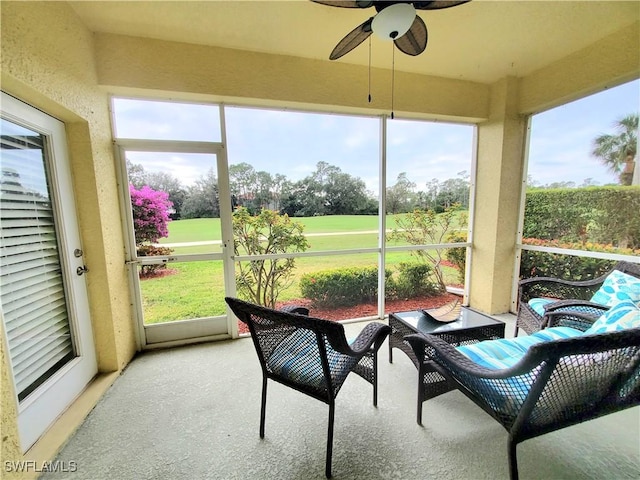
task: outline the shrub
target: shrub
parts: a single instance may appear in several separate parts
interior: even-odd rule
[[[161,238],[168,236],[167,224],[170,220],[169,213],[173,203],[169,201],[169,195],[165,192],[153,190],[148,186],[144,186],[138,191],[133,185],[129,185],[134,225],[136,245],[141,245],[146,242],[155,243]]]
[[[447,249],[445,254],[448,261],[449,261],[456,267],[459,283],[464,284],[465,280],[466,258],[467,253],[466,251],[466,247],[460,247]],[[467,233],[453,232],[447,238],[447,243],[467,242]]]
[[[460,212],[460,204],[454,204],[438,215],[434,210],[428,209],[424,210],[418,209],[396,218],[396,228],[387,236],[388,240],[394,240],[413,245],[439,244],[454,231],[467,226],[468,220],[466,212]],[[444,291],[446,287],[441,267],[443,251],[439,249],[427,250],[418,249],[409,253],[422,262],[430,262],[433,266],[433,274],[439,286],[439,291]]]
[[[436,295],[442,292],[440,285],[432,280],[433,268],[429,264],[416,262],[412,263],[405,262],[401,262],[398,267],[398,276],[396,281],[392,283],[392,288],[395,287],[395,292],[388,292],[393,296],[397,298],[410,298],[418,296],[425,296]]]
[[[527,238],[556,239],[570,242],[589,241],[606,244],[611,243],[620,247],[640,248],[640,217],[637,213],[640,209],[640,188],[636,186],[608,186],[602,187],[551,189],[533,189],[527,191],[526,198],[523,236]]]
[[[309,245],[303,233],[304,226],[299,222],[292,221],[288,215],[281,215],[277,212],[271,210],[263,209],[259,215],[251,215],[245,207],[238,207],[233,214],[234,251],[235,255],[259,255],[306,251]],[[253,302],[273,308],[281,291],[289,287],[293,281],[293,271],[296,263],[293,258],[266,259],[245,261],[237,263],[236,282],[239,292]]]
[[[299,285],[302,295],[318,307],[339,306],[350,306],[375,301],[378,293],[378,269],[375,265],[368,267],[353,267],[329,270],[305,274],[301,277]],[[429,264],[416,262],[401,262],[396,273],[388,269],[385,272],[386,298],[409,298],[420,296],[438,295],[442,291],[439,287],[439,283],[433,279],[434,269]]]
[[[370,267],[358,267],[329,270],[305,274],[301,277],[299,285],[302,295],[306,298],[310,299],[315,306],[349,306],[372,301],[376,298],[378,286],[378,270],[376,266]],[[390,276],[390,272],[386,272],[386,276]]]
[[[609,260],[543,252],[523,250],[520,265],[520,278],[538,277],[543,276],[577,281],[593,279],[609,271],[616,262],[615,260]],[[609,253],[615,253],[631,255],[640,255],[640,250],[622,249],[607,245],[591,243],[577,243],[553,241],[548,241],[537,239],[523,239],[523,244],[527,245],[548,246],[560,248]]]

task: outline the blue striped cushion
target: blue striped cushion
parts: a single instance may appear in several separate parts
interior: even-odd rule
[[[566,338],[570,338],[582,335],[582,331],[568,327],[554,327],[541,330],[530,335],[526,336],[504,339],[488,340],[474,344],[457,347],[457,350],[474,362],[486,368],[495,369],[501,369],[508,368],[516,364],[524,355],[530,346],[542,342]]]
[[[557,301],[552,299],[542,298],[534,298],[528,301],[528,305],[540,316],[544,316],[545,313],[544,306],[550,303]]]
[[[505,339],[489,340],[470,345],[456,347],[459,351],[476,363],[486,368],[493,369],[504,369],[514,366],[525,354],[528,348],[535,344],[560,339],[576,337],[582,335],[582,331],[568,327],[553,327],[539,331],[527,336]],[[527,395],[535,377],[535,372],[534,376],[528,375],[512,377],[495,383],[488,379],[480,379],[480,384],[486,392],[479,391],[483,396],[496,410],[513,413],[519,409]],[[503,382],[501,387],[498,385]]]
[[[541,317],[545,315],[545,306],[558,301],[557,299],[539,298],[534,298],[528,301],[529,306]],[[585,313],[585,307],[579,306],[566,306],[561,310],[568,311],[575,311],[579,313]]]

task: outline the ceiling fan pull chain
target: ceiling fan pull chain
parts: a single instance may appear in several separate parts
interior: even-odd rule
[[[369,53],[368,74],[368,102],[371,103],[371,38],[369,35]]]
[[[392,68],[391,97],[391,119],[394,119],[394,95],[395,73],[395,50],[393,42],[392,45]]]

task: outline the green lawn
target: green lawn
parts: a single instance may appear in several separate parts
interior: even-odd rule
[[[159,243],[177,243],[216,240],[221,240],[220,218],[202,218],[200,219],[192,219],[172,221],[168,223],[169,237],[161,239]]]
[[[221,315],[225,313],[222,261],[202,262],[173,262],[167,266],[173,273],[162,277],[142,280],[141,285],[145,323],[157,323],[180,319],[187,319]],[[293,285],[282,293],[279,299],[285,300],[301,298],[297,280],[305,273],[350,266],[369,266],[377,264],[377,254],[351,254],[343,255],[297,258]],[[376,216],[328,216],[328,217],[295,218],[305,224],[305,234],[377,230],[378,220]],[[220,240],[220,219],[194,219],[169,222],[169,237],[160,243],[174,243]],[[376,233],[363,233],[323,236],[310,236],[311,251],[326,250],[338,250],[377,247],[378,242]],[[220,252],[220,245],[174,247],[175,254],[213,252]],[[412,258],[408,252],[392,252],[387,254],[386,262],[389,269],[403,261],[408,261]],[[445,268],[447,283],[457,284],[457,272],[450,268]],[[388,220],[388,228],[395,226],[395,220],[391,215]]]
[[[304,233],[308,234],[336,232],[370,231],[378,229],[378,217],[371,215],[346,215],[340,216],[295,217],[292,219],[305,225]],[[221,240],[220,218],[204,218],[200,219],[176,220],[168,223],[169,237],[161,239],[159,243],[176,243],[215,240]],[[387,228],[392,230],[396,225],[394,215],[388,215],[387,220]]]
[[[297,217],[293,220],[299,222],[305,226],[304,233],[308,235],[309,251],[317,251],[343,249],[374,248],[378,246],[378,233],[369,233],[378,229],[378,217],[362,215]],[[221,237],[220,219],[207,218],[172,221],[168,224],[169,236],[160,240],[159,244],[167,244],[209,241],[219,241]],[[182,246],[173,246],[173,253],[178,254],[221,253],[221,244]],[[397,215],[387,215],[387,231],[395,228]],[[323,233],[340,233],[349,232],[343,235],[332,235],[322,236]],[[394,241],[387,245],[402,245],[402,242]]]
[[[162,277],[142,280],[141,285],[145,323],[157,323],[181,319],[189,319],[221,315],[225,313],[223,273],[221,260],[208,262],[183,262],[170,264],[168,268],[171,274]]]

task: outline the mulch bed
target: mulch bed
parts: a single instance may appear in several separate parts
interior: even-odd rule
[[[369,303],[347,307],[325,308],[315,308],[308,299],[300,299],[286,302],[278,303],[275,308],[280,308],[284,306],[293,304],[306,307],[310,309],[310,315],[317,318],[321,318],[329,320],[341,320],[373,316],[377,315],[377,302]],[[448,293],[439,296],[423,297],[418,297],[402,300],[390,300],[385,302],[386,312],[395,312],[435,308],[460,298],[459,296]],[[248,333],[248,329],[243,322],[238,322],[238,330],[240,334]]]

